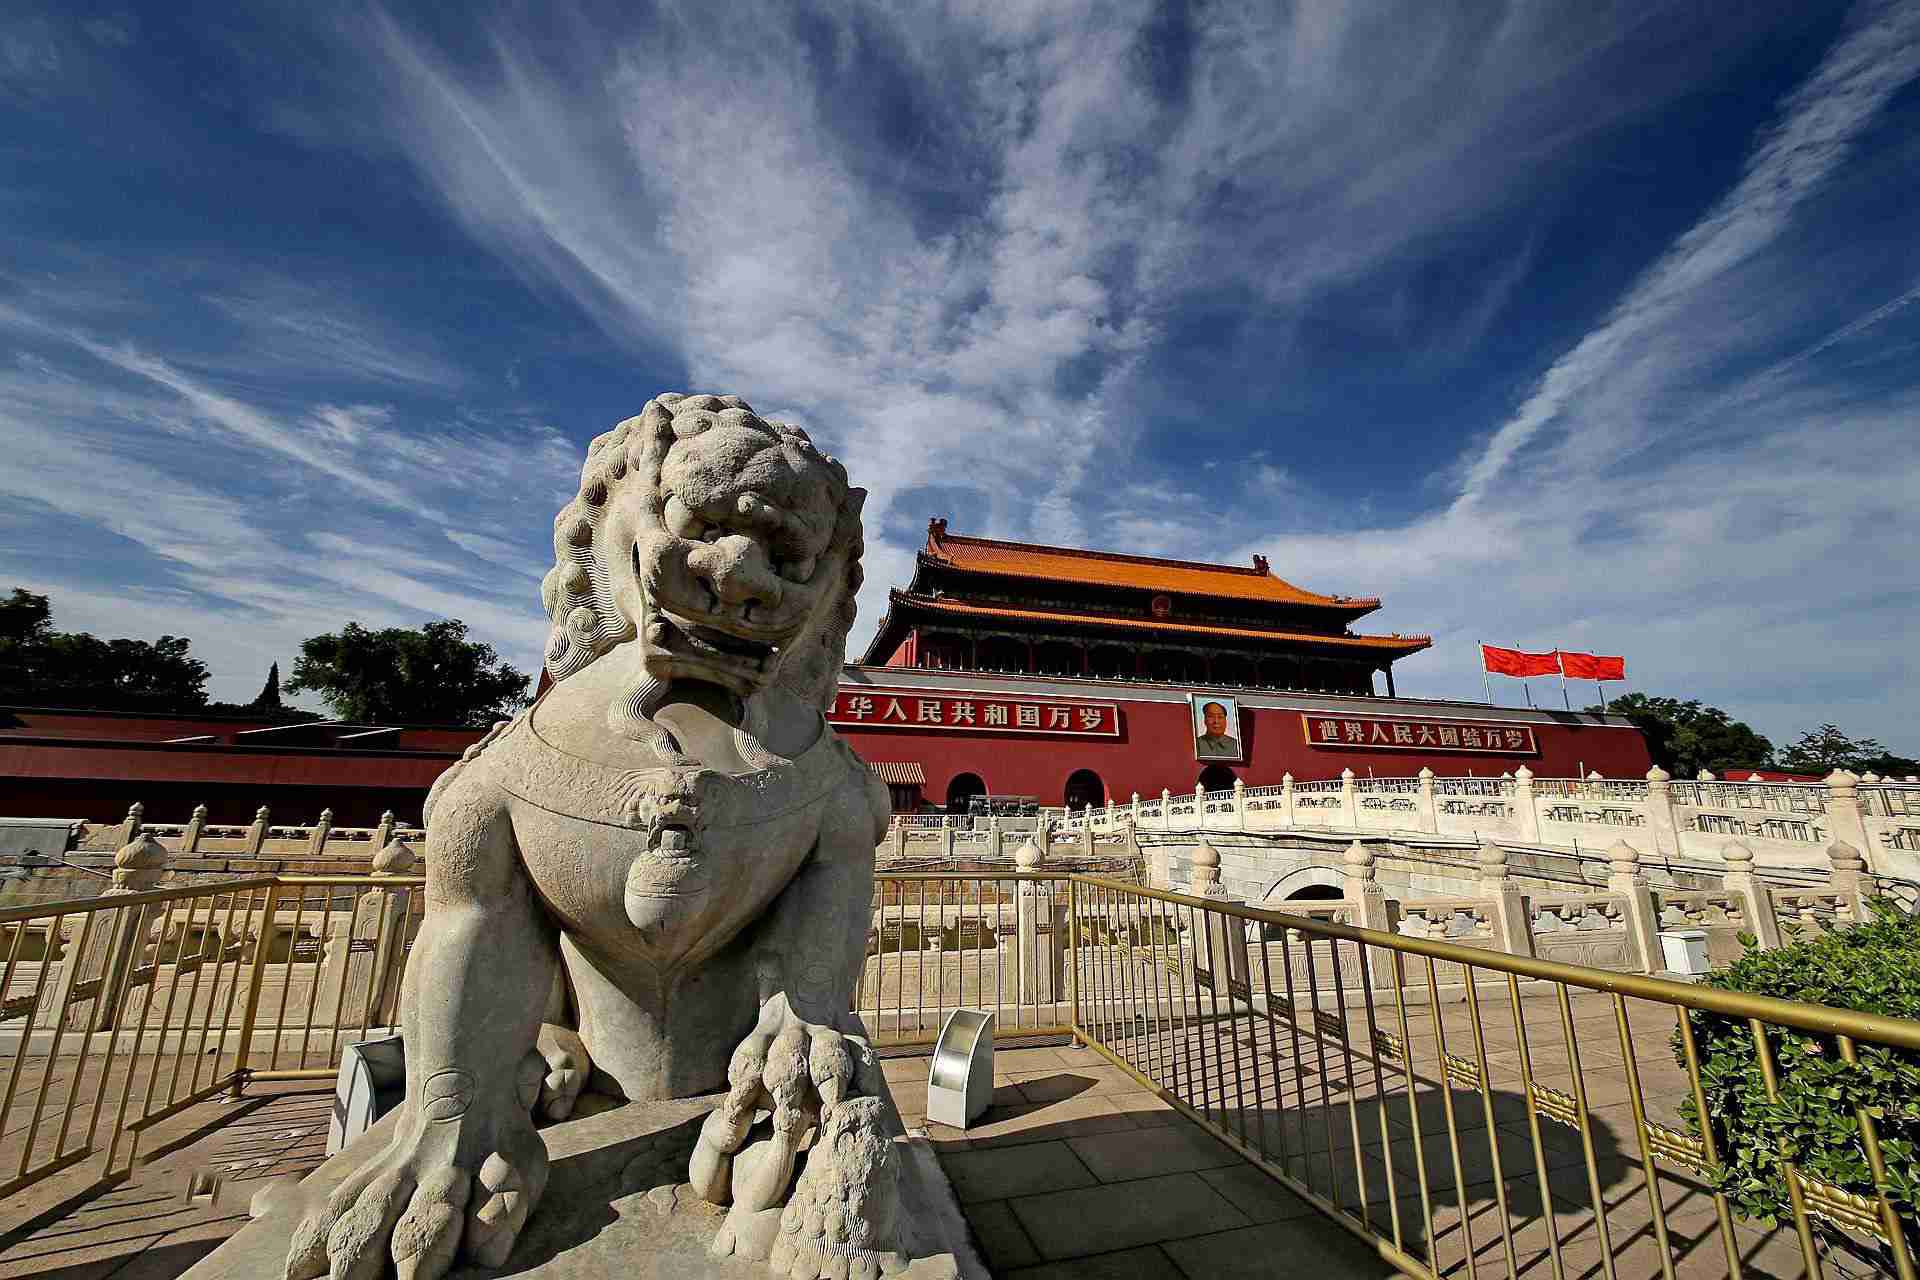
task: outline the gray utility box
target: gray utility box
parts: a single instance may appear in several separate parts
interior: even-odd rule
[[[994,1087],[993,1040],[994,1015],[984,1010],[955,1009],[945,1023],[932,1055],[927,1093],[926,1116],[928,1120],[963,1130],[990,1106]]]
[[[339,1152],[405,1099],[404,1049],[400,1035],[345,1045],[336,1079],[336,1095],[328,1133],[327,1153],[331,1156]]]

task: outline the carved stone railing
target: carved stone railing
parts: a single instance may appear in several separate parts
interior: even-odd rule
[[[1487,899],[1468,897],[1435,897],[1399,902],[1398,907],[1399,918],[1397,931],[1412,936],[1454,941],[1494,937],[1492,915]]]
[[[1288,775],[1278,784],[1176,792],[1088,810],[1059,811],[1063,828],[1116,832],[1127,825],[1140,832],[1240,831],[1397,832],[1503,840],[1552,852],[1577,852],[1605,846],[1624,835],[1649,856],[1712,869],[1730,841],[1749,845],[1763,867],[1819,868],[1825,846],[1839,840],[1866,852],[1872,872],[1920,880],[1920,784],[1865,782],[1841,771],[1818,784],[1711,779],[1675,781],[1656,768],[1643,779],[1537,778],[1524,765],[1501,777],[1438,777],[1425,770],[1413,777],[1295,779]]]

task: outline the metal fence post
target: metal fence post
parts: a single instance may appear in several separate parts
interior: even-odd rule
[[[235,1058],[233,1094],[237,1098],[243,1091],[248,1079],[251,1046],[268,959],[269,944],[273,934],[275,914],[278,906],[279,886],[277,882],[268,886],[255,937],[254,951],[245,1004],[243,1008],[241,1030]]]

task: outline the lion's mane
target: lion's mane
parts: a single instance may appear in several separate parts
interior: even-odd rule
[[[552,624],[545,654],[546,669],[557,684],[636,636],[636,620],[626,616],[615,599],[608,557],[627,555],[626,548],[604,547],[602,534],[613,497],[637,494],[654,523],[661,520],[660,470],[675,440],[696,434],[712,420],[700,415],[734,408],[753,413],[741,397],[668,393],[656,397],[638,414],[591,441],[577,494],[555,516],[555,564],[542,581],[542,599]],[[772,680],[809,704],[826,710],[835,696],[862,579],[863,531],[860,512],[865,490],[850,488],[841,462],[817,449],[801,427],[753,416],[744,424],[767,434],[767,447],[793,446],[818,463],[838,490],[840,503],[829,555],[845,548],[845,571],[836,591],[817,608],[807,631],[782,651]]]

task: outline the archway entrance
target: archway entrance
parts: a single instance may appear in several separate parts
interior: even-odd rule
[[[1211,764],[1200,772],[1198,782],[1202,789],[1209,792],[1225,790],[1231,790],[1236,780],[1236,776],[1230,768],[1220,764]]]
[[[972,797],[986,795],[986,786],[978,775],[971,773],[962,773],[952,777],[947,790],[946,812],[950,815],[965,815],[969,810],[969,803]]]
[[[1089,805],[1101,808],[1107,802],[1103,780],[1091,769],[1078,769],[1068,777],[1064,790],[1064,803],[1070,809],[1077,810]]]
[[[1342,900],[1344,895],[1341,889],[1333,885],[1319,884],[1307,884],[1291,892],[1285,901],[1311,901]]]

